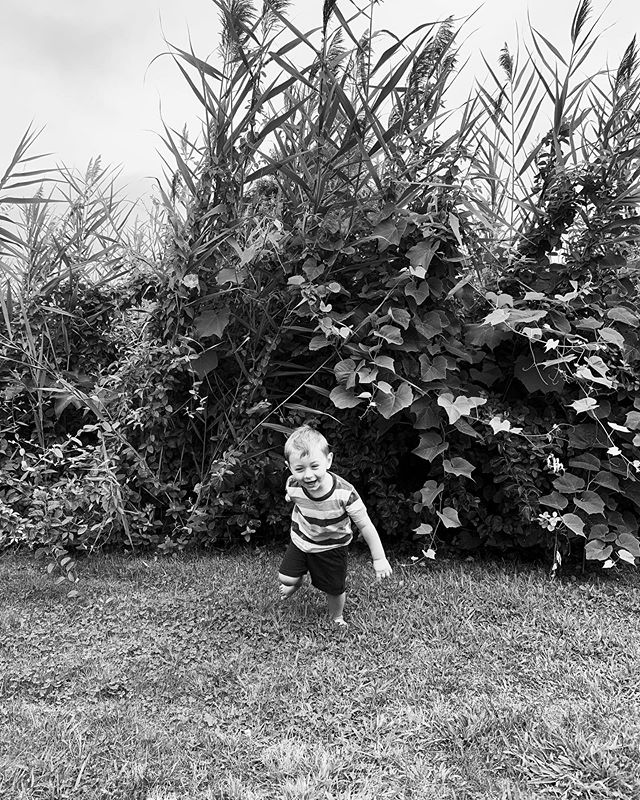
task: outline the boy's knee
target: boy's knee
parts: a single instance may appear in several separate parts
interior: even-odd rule
[[[283,584],[288,586],[292,586],[296,585],[301,581],[300,577],[296,578],[280,573],[278,575],[278,580]]]

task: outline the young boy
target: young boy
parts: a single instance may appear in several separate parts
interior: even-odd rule
[[[294,503],[291,522],[291,539],[280,567],[279,577],[282,600],[288,598],[300,587],[303,575],[308,571],[313,585],[327,595],[329,613],[335,625],[346,626],[343,616],[347,567],[347,546],[352,540],[352,521],[357,526],[368,545],[373,559],[373,566],[378,580],[388,577],[392,572],[377,531],[369,517],[365,505],[352,485],[330,471],[333,455],[324,436],[310,426],[302,426],[293,431],[285,443],[284,453],[291,473],[286,483],[286,500]]]

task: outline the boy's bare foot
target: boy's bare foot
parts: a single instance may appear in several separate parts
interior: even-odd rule
[[[339,628],[344,628],[348,627],[347,623],[342,616],[333,620],[334,627]]]
[[[301,581],[293,585],[280,584],[280,592],[281,600],[285,600],[289,598],[293,594],[301,587]]]

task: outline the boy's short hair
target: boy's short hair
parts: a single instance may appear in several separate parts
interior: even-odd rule
[[[326,457],[330,451],[329,445],[326,439],[320,432],[309,426],[303,425],[294,430],[287,439],[284,446],[284,452],[285,458],[289,461],[293,451],[305,457],[314,447],[318,447]]]

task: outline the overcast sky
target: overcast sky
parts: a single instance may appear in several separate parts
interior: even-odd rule
[[[3,171],[22,133],[32,121],[43,132],[33,152],[52,152],[54,160],[83,169],[92,156],[101,155],[105,164],[122,165],[122,179],[132,197],[145,191],[145,177],[160,176],[161,114],[170,126],[180,129],[186,122],[192,132],[197,130],[197,106],[188,87],[170,57],[154,58],[166,50],[165,39],[187,50],[190,36],[196,55],[205,58],[215,49],[219,27],[215,5],[207,0],[0,0],[2,27],[0,54],[0,84],[2,88],[2,115],[0,119],[0,171]],[[470,86],[474,77],[484,71],[477,55],[481,50],[494,65],[505,41],[515,50],[516,31],[526,29],[528,12],[534,25],[566,53],[570,24],[577,3],[566,0],[486,0],[481,6],[478,0],[386,0],[377,9],[376,26],[402,34],[422,22],[443,19],[451,13],[462,19],[478,9],[464,30],[469,34],[462,51],[473,60],[459,83]],[[640,23],[637,0],[593,0],[594,15],[603,12],[601,41],[596,47],[598,65],[616,66]],[[323,0],[294,0],[291,17],[304,31],[321,24]],[[352,0],[338,0],[345,14],[353,7]]]

